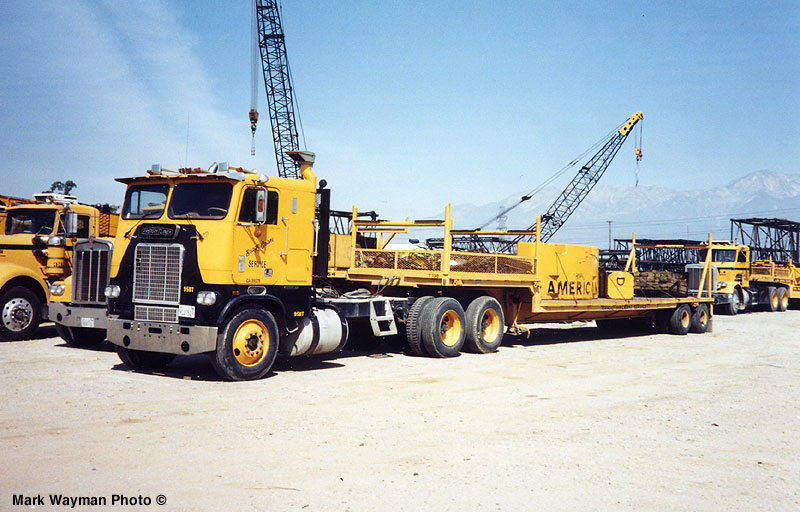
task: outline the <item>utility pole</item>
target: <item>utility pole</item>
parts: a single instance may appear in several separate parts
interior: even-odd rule
[[[610,221],[607,221],[609,227],[608,244],[608,250],[611,251],[612,247],[612,221],[608,220]]]

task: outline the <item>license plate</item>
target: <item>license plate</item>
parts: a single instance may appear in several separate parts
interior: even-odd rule
[[[94,328],[95,326],[95,319],[93,318],[89,318],[81,317],[80,319],[81,327],[88,328]]]
[[[187,318],[195,318],[195,306],[185,305],[179,305],[178,314],[180,317]]]

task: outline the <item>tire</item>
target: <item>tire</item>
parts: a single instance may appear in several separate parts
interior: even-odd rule
[[[779,298],[777,288],[771,286],[767,288],[766,295],[766,309],[771,312],[776,312],[779,308]]]
[[[211,357],[214,368],[223,379],[234,381],[254,380],[262,378],[269,372],[277,356],[279,341],[278,326],[272,314],[267,310],[255,307],[241,309],[227,322],[218,341],[216,350]]]
[[[434,299],[426,304],[423,310],[420,322],[422,340],[427,353],[433,357],[453,357],[458,356],[465,341],[466,334],[465,325],[465,314],[462,307],[455,299],[447,297],[442,297]]]
[[[784,312],[788,309],[789,301],[789,297],[788,290],[784,287],[780,287],[778,290],[778,296],[779,304],[778,311]]]
[[[37,295],[27,287],[17,286],[7,291],[0,300],[0,340],[18,340],[29,339],[37,329],[41,321],[42,305]]]
[[[103,329],[69,327],[56,323],[55,325],[57,333],[69,346],[78,347],[84,347],[98,345],[105,341],[107,332]]]
[[[416,299],[409,310],[406,325],[406,335],[409,349],[415,355],[426,355],[421,336],[421,329],[420,322],[422,313],[426,304],[435,298],[431,296],[424,296]]]
[[[115,349],[121,361],[132,370],[146,370],[161,369],[171,362],[176,356],[173,354],[136,350],[130,349],[120,346],[115,345]]]
[[[731,316],[735,316],[739,312],[741,305],[742,301],[738,290],[734,290],[734,291],[731,295],[731,300],[726,304],[724,309],[725,313]]]
[[[503,341],[505,323],[501,305],[495,298],[488,296],[483,296],[471,301],[465,313],[466,323],[464,349],[470,352],[479,353],[494,353]]]
[[[697,333],[704,333],[708,330],[710,319],[710,315],[708,307],[706,304],[700,304],[692,311],[690,326],[690,332]]]
[[[690,308],[687,304],[683,304],[675,308],[670,317],[669,324],[669,333],[677,335],[686,335],[690,330],[692,316]]]

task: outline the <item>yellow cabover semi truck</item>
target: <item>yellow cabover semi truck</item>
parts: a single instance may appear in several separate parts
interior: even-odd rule
[[[646,319],[678,335],[710,328],[712,299],[697,297],[635,297],[630,272],[604,272],[599,269],[597,247],[520,241],[515,255],[452,251],[452,236],[490,234],[453,230],[448,208],[442,221],[391,222],[363,219],[354,208],[348,220],[349,230],[345,234],[330,233],[330,189],[312,173],[313,153],[289,152],[299,164],[303,179],[273,178],[223,166],[211,172],[187,169],[172,173],[155,166],[146,176],[119,179],[127,189],[111,262],[108,296],[108,336],[123,362],[136,370],[167,365],[177,355],[208,354],[217,372],[227,380],[259,379],[269,372],[277,355],[297,356],[328,353],[343,349],[353,324],[370,325],[373,335],[386,336],[404,332],[410,351],[435,357],[454,357],[464,350],[482,353],[497,350],[506,328],[534,322],[618,319]],[[392,250],[387,244],[397,232],[439,226],[444,232],[444,248],[439,250]]]
[[[4,230],[0,236],[0,340],[13,340],[26,339],[32,335],[42,320],[48,318],[49,287],[55,282],[69,277],[72,272],[72,248],[76,241],[102,236],[111,237],[115,235],[117,216],[88,205],[79,204],[74,196],[48,193],[34,195],[34,203],[11,206],[6,209]]]

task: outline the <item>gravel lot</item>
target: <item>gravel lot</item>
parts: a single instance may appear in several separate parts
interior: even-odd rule
[[[94,350],[68,348],[47,325],[36,340],[0,343],[0,450],[3,472],[0,482],[0,510],[28,510],[32,507],[13,504],[13,495],[44,496],[43,510],[70,508],[50,506],[49,494],[106,499],[106,506],[76,506],[75,510],[411,510],[800,510],[800,311],[716,316],[713,334],[683,336],[604,333],[590,323],[532,329],[530,339],[508,339],[498,353],[442,360],[409,356],[390,346],[325,358],[279,361],[271,377],[258,382],[221,383],[204,357],[178,359],[164,372],[150,374],[129,372],[108,345]],[[113,495],[152,500],[150,506],[112,503]],[[158,494],[166,497],[166,505],[156,505]]]

